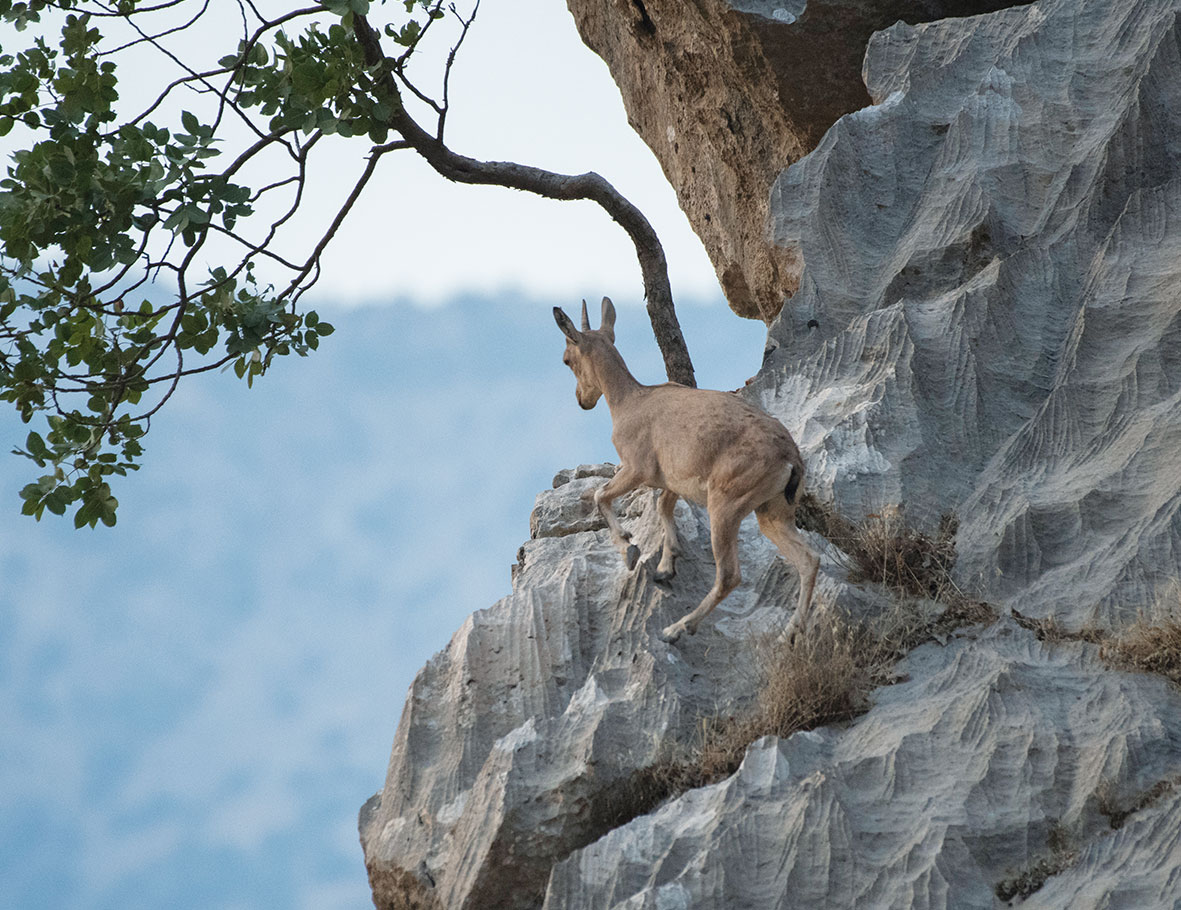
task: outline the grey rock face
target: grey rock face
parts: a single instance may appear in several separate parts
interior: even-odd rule
[[[953,510],[961,520],[958,569],[963,583],[1027,612],[1073,623],[1123,621],[1177,575],[1181,525],[1181,255],[1181,75],[1176,2],[1046,1],[989,15],[914,27],[898,24],[872,38],[864,70],[875,105],[841,119],[812,154],[780,175],[772,197],[776,241],[800,253],[805,263],[800,293],[771,329],[769,359],[756,391],[763,404],[787,424],[810,458],[811,483],[825,487],[847,515],[902,503],[919,522]]]
[[[610,476],[611,465],[563,471],[538,499],[509,598],[474,614],[412,684],[382,790],[361,812],[361,838],[378,908],[543,908],[554,910],[732,910],[736,908],[993,908],[1024,892],[1028,908],[1176,910],[1181,893],[1181,693],[1158,678],[1112,671],[1094,644],[1044,644],[1010,617],[915,649],[899,667],[900,682],[876,690],[869,712],[845,724],[754,743],[735,775],[660,803],[649,772],[692,745],[703,720],[742,712],[756,695],[755,643],[783,628],[795,599],[796,577],[749,521],[739,544],[745,582],[692,637],[668,647],[655,633],[699,601],[714,577],[704,512],[681,502],[675,515],[685,550],[672,585],[656,585],[647,560],[629,574],[583,495]],[[778,175],[770,200],[775,244],[804,264],[799,293],[772,325],[764,368],[748,393],[783,420],[809,459],[808,485],[850,518],[897,505],[911,522],[933,525],[946,510],[957,514],[960,582],[996,603],[1070,625],[1119,626],[1179,575],[1181,471],[1181,0],[1043,0],[978,18],[890,28],[871,39],[864,69],[873,105],[841,118],[811,153]],[[835,610],[871,616],[887,602],[873,587],[850,584],[835,548],[813,534],[824,561],[816,595]],[[616,505],[647,559],[655,551],[659,527],[652,492],[638,492]],[[741,6],[765,20],[764,3]],[[630,10],[666,9],[653,0]]]
[[[655,558],[628,574],[605,530],[587,530],[582,494],[610,473],[610,466],[558,475],[558,488],[540,494],[533,518],[534,538],[524,545],[512,596],[474,615],[418,675],[409,694],[393,748],[385,788],[363,810],[359,827],[377,907],[530,908],[541,905],[552,864],[602,835],[634,812],[643,795],[642,772],[693,739],[699,716],[732,709],[750,696],[750,640],[783,626],[799,583],[749,518],[740,531],[745,582],[710,617],[711,636],[702,633],[673,649],[656,638],[659,630],[697,604],[714,581],[705,512],[681,501],[675,514],[685,551],[671,587],[654,584]],[[655,552],[660,531],[653,492],[637,492],[619,502],[619,514],[646,556]]]
[[[916,22],[994,10],[1012,4],[1013,0],[700,0],[566,0],[584,40],[606,63],[621,92],[630,122],[657,157],[697,235],[701,237],[731,307],[740,315],[770,322],[797,287],[800,263],[787,248],[769,241],[767,192],[782,168],[811,150],[839,116],[863,107],[869,101],[859,70],[869,34],[900,19]]]
[[[575,469],[564,469],[554,477],[554,491],[568,484],[575,483],[579,497],[567,495],[573,490],[564,490],[560,493],[547,491],[539,494],[530,522],[532,538],[563,535],[606,528],[606,522],[596,511],[593,502],[589,497],[602,482],[614,475],[616,466],[609,464],[597,465],[582,465]]]
[[[1128,677],[1102,669],[1091,646],[1045,648],[1010,621],[999,623],[977,639],[920,648],[900,668],[911,680],[879,691],[873,709],[848,728],[824,728],[781,740],[768,736],[751,747],[739,772],[723,782],[694,791],[576,853],[554,868],[545,910],[750,907],[754,908],[913,907],[991,910],[997,903],[994,885],[1029,868],[1032,857],[1050,854],[1051,831],[1097,855],[1115,854],[1137,868],[1133,881],[1126,867],[1106,868],[1101,878],[1120,899],[1103,906],[1167,908],[1178,898],[1177,821],[1156,810],[1115,833],[1098,811],[1096,793],[1113,784],[1143,790],[1179,768],[1181,695],[1161,681]],[[1057,899],[1039,890],[1037,908],[1076,908],[1075,897],[1096,878],[1083,853],[1075,862],[1072,876],[1055,883]]]

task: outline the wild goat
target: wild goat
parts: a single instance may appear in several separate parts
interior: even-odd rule
[[[804,473],[800,452],[784,425],[731,393],[691,388],[672,382],[654,386],[641,385],[631,374],[614,344],[615,310],[609,298],[603,298],[601,328],[591,331],[585,299],[582,305],[582,326],[580,331],[560,308],[554,307],[555,320],[568,339],[563,359],[577,377],[576,397],[581,407],[590,410],[605,396],[613,421],[612,440],[621,460],[616,475],[594,493],[594,501],[630,571],[641,555],[611,510],[614,499],[643,484],[660,490],[658,509],[663,529],[663,548],[654,579],[664,582],[675,575],[675,560],[681,551],[673,515],[678,497],[684,497],[708,508],[716,570],[715,584],[697,608],[663,630],[660,638],[673,643],[685,632],[693,635],[702,619],[741,582],[736,540],[742,519],[754,510],[761,530],[797,570],[800,577],[799,603],[788,628],[794,632],[806,629],[819,560],[797,532],[794,519]]]

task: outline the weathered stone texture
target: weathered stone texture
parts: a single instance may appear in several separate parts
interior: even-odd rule
[[[903,503],[915,520],[933,520],[949,509],[961,517],[959,576],[964,583],[1037,616],[1053,615],[1071,624],[1124,621],[1176,578],[1181,544],[1181,147],[1181,64],[1175,2],[1108,3],[1097,0],[1046,0],[988,16],[913,27],[900,24],[874,36],[866,56],[866,80],[876,105],[840,119],[814,152],[779,176],[772,199],[776,238],[806,262],[800,293],[771,329],[768,359],[757,394],[792,429],[809,459],[812,482],[826,487],[846,515]]]
[[[869,9],[869,3],[808,4],[571,0],[588,40],[611,62],[639,130],[658,151],[696,225],[720,221],[709,247],[721,272],[732,261],[748,288],[768,289],[768,262],[802,263],[798,293],[771,325],[764,367],[747,392],[786,423],[809,461],[808,485],[850,518],[892,507],[919,525],[956,513],[959,582],[1000,606],[1069,626],[1117,626],[1160,601],[1181,558],[1181,0],[1046,0],[969,19],[887,27],[869,41],[864,70],[869,102],[851,114],[805,99],[789,102],[776,55],[811,15]],[[670,648],[655,633],[699,601],[714,577],[704,511],[681,502],[675,515],[685,549],[672,585],[655,585],[650,561],[629,574],[582,495],[612,473],[609,465],[561,472],[538,501],[508,599],[475,614],[413,682],[382,791],[361,811],[361,837],[378,907],[642,910],[825,908],[996,908],[1013,881],[1037,888],[1024,907],[1176,910],[1181,892],[1181,692],[1158,677],[1112,671],[1095,644],[1041,642],[1011,617],[914,649],[899,668],[900,682],[875,691],[869,712],[846,724],[754,743],[737,774],[660,804],[650,768],[690,747],[705,720],[742,710],[755,697],[754,643],[783,626],[798,580],[748,521],[739,541],[745,582],[694,635]],[[874,586],[852,584],[835,547],[812,534],[823,561],[817,596],[836,611],[872,616],[887,603]],[[646,557],[656,549],[654,493],[637,492],[617,505]],[[778,308],[758,297],[749,310],[770,317]]]
[[[731,307],[740,315],[769,322],[797,288],[800,262],[790,249],[770,242],[768,192],[779,171],[812,149],[838,117],[867,105],[869,100],[861,76],[862,57],[869,34],[900,19],[916,22],[988,11],[1012,5],[1012,0],[750,0],[738,3],[725,0],[567,0],[583,39],[607,64],[621,91],[631,124],[656,155],[694,229],[706,247]]]
[[[1103,870],[1111,907],[1168,908],[1178,896],[1177,819],[1138,818],[1138,828],[1114,832],[1098,808],[1097,793],[1114,784],[1131,791],[1146,789],[1179,768],[1181,695],[1160,680],[1146,681],[1110,673],[1097,661],[1094,646],[1044,647],[1010,620],[997,624],[976,639],[920,648],[899,669],[911,679],[880,691],[871,712],[847,728],[826,728],[781,740],[768,736],[751,747],[739,772],[721,783],[691,793],[581,849],[553,870],[545,910],[748,907],[787,910],[870,907],[990,910],[997,906],[995,886],[1050,854],[1051,831],[1080,850],[1140,857],[1135,882]],[[1094,881],[1096,871],[1079,862],[1073,888],[1060,883],[1060,902],[1039,892],[1035,907],[1068,909],[1083,881]]]
[[[688,552],[678,560],[676,583],[670,588],[653,583],[654,561],[629,574],[605,531],[582,528],[582,492],[608,469],[560,473],[556,490],[540,493],[534,516],[534,538],[525,544],[511,597],[472,615],[450,644],[419,672],[409,694],[393,747],[385,788],[366,805],[360,820],[362,841],[379,908],[414,906],[402,895],[430,896],[448,909],[532,908],[541,905],[552,864],[634,814],[646,797],[638,774],[693,738],[699,717],[745,700],[750,688],[749,636],[781,626],[798,583],[750,518],[742,527],[745,583],[715,611],[710,628],[738,632],[719,639],[700,635],[673,649],[658,640],[657,631],[695,606],[714,580],[705,512],[681,502],[675,515]],[[652,492],[631,494],[619,503],[620,514],[647,555],[654,551],[659,525]]]

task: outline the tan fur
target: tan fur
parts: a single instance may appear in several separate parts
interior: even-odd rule
[[[710,514],[712,547],[716,563],[715,584],[698,607],[662,631],[662,638],[673,643],[684,631],[693,634],[704,617],[739,584],[741,577],[737,554],[737,534],[742,519],[754,510],[761,529],[800,574],[799,600],[789,628],[794,632],[806,628],[819,561],[796,530],[794,520],[799,488],[790,503],[784,493],[794,471],[802,484],[804,465],[798,449],[785,426],[731,393],[694,389],[674,383],[644,386],[631,375],[614,344],[615,309],[608,298],[603,299],[601,328],[591,331],[584,300],[580,331],[558,307],[554,317],[568,340],[563,359],[577,377],[576,399],[584,409],[594,408],[600,396],[606,398],[613,422],[612,440],[621,458],[617,474],[593,495],[630,570],[640,555],[610,508],[615,498],[643,484],[663,491],[657,505],[663,528],[663,551],[655,576],[659,582],[672,578],[680,546],[672,516],[678,496],[703,504]]]

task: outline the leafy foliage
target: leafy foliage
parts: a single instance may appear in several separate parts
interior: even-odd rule
[[[300,311],[299,298],[320,276],[320,256],[371,175],[379,157],[407,145],[389,141],[391,112],[401,99],[378,90],[353,33],[353,18],[369,13],[369,0],[327,0],[266,19],[253,2],[221,0],[0,0],[0,16],[7,25],[0,48],[0,132],[10,149],[6,176],[0,180],[0,399],[12,404],[26,423],[42,420],[17,451],[45,472],[21,491],[24,515],[73,513],[75,526],[116,523],[112,478],[137,468],[151,420],[185,376],[226,367],[250,384],[284,354],[308,355],[334,329],[313,311]],[[293,258],[279,250],[280,237],[303,201],[313,151],[328,137],[367,142],[368,164],[319,240]],[[401,48],[392,71],[439,116],[439,136],[447,102],[436,103],[405,80],[405,66],[433,23],[444,17],[441,1],[402,0],[383,33]],[[175,78],[139,113],[120,100],[120,75],[163,62],[174,68]],[[207,14],[225,22],[230,9],[241,23],[214,66],[184,58],[204,46],[190,38]],[[291,280],[277,287],[256,278],[261,260],[288,271]],[[464,35],[472,20],[454,15]]]

